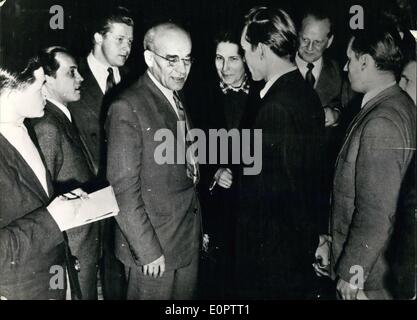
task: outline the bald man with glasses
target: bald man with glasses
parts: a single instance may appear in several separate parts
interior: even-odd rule
[[[201,219],[200,208],[195,189],[199,174],[197,161],[192,157],[184,163],[160,164],[155,157],[158,147],[162,143],[154,138],[157,131],[161,129],[170,130],[175,140],[172,150],[177,154],[185,151],[185,132],[192,127],[179,92],[186,82],[192,63],[191,50],[192,46],[189,34],[178,26],[171,23],[164,23],[152,27],[144,36],[144,56],[148,69],[143,76],[116,99],[110,108],[106,126],[108,137],[107,179],[114,188],[120,209],[117,221],[115,245],[117,258],[125,265],[126,276],[128,284],[127,299],[153,300],[192,299],[195,291],[197,274]],[[176,131],[179,123],[183,131]]]

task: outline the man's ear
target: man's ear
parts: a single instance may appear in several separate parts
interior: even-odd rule
[[[372,57],[368,54],[363,54],[359,57],[359,61],[360,67],[362,71],[366,69],[370,65],[371,61],[373,61]]]
[[[259,43],[257,49],[255,50],[258,50],[260,57],[261,60],[265,59],[266,55],[267,48],[270,49],[262,43]]]
[[[150,68],[153,66],[154,62],[154,58],[152,52],[148,50],[145,50],[144,53],[144,58],[145,62],[149,69]]]
[[[94,42],[97,44],[101,44],[103,41],[103,35],[98,32],[94,33]]]
[[[328,43],[326,49],[328,49],[331,45],[334,39],[334,35],[333,35],[329,38]]]

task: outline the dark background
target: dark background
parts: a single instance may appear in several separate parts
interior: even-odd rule
[[[377,22],[382,10],[400,8],[402,24],[407,28],[415,29],[416,17],[416,1],[408,0],[292,0],[274,1],[262,0],[120,0],[8,0],[0,9],[0,65],[14,70],[20,66],[24,66],[27,58],[43,47],[51,45],[62,45],[68,47],[77,56],[85,56],[91,48],[91,39],[89,29],[90,24],[101,11],[116,5],[123,5],[131,10],[135,19],[135,41],[128,64],[137,75],[144,71],[142,40],[147,28],[156,22],[171,19],[180,22],[191,31],[193,43],[193,54],[196,59],[190,77],[204,78],[213,72],[213,36],[222,27],[239,23],[246,12],[252,7],[258,5],[276,6],[285,9],[297,23],[306,8],[319,6],[328,10],[334,18],[335,41],[328,53],[342,65],[345,61],[345,50],[350,35],[349,22],[350,17],[349,8],[356,3],[363,6],[365,14],[365,26]],[[49,26],[50,19],[53,15],[48,12],[52,5],[61,5],[64,9],[65,20],[63,30],[52,30]]]

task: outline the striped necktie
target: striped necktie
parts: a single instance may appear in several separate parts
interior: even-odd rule
[[[185,122],[185,132],[184,136],[185,138],[186,152],[187,176],[188,178],[192,179],[194,184],[197,184],[199,180],[199,167],[197,159],[194,157],[194,153],[192,152],[192,148],[190,148],[192,144],[189,138],[187,138],[189,129],[189,125],[184,108],[178,93],[175,90],[173,96],[177,108],[179,120]],[[187,158],[187,152],[189,156]]]

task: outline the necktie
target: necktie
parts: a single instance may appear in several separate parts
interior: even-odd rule
[[[185,133],[184,137],[185,137],[186,152],[187,176],[188,178],[192,179],[194,184],[197,184],[199,180],[199,169],[197,159],[195,159],[194,155],[190,146],[192,145],[191,141],[187,138],[187,134],[189,129],[189,125],[186,116],[184,108],[178,93],[174,91],[173,97],[178,111],[179,120],[185,122]],[[189,157],[187,157],[187,153],[189,153]]]
[[[308,63],[307,65],[308,71],[307,71],[305,79],[310,86],[313,87],[314,87],[315,82],[315,78],[312,72],[313,68],[314,68],[314,64],[312,63]]]
[[[114,70],[110,67],[107,69],[109,74],[108,75],[106,82],[106,93],[114,87],[116,83],[115,82],[113,71]]]

